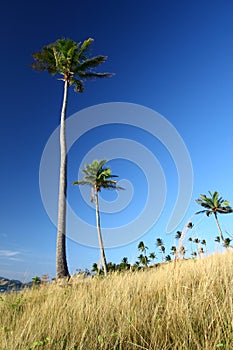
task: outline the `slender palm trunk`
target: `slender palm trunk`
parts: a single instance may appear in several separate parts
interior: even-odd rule
[[[220,235],[222,241],[224,242],[224,239],[222,231],[218,220],[217,214],[215,211],[214,214],[216,222]]]
[[[69,273],[67,264],[66,253],[66,203],[67,181],[67,165],[66,134],[65,121],[66,115],[66,111],[68,92],[68,81],[64,81],[64,93],[62,109],[61,113],[60,130],[60,167],[59,188],[58,211],[58,223],[56,255],[56,272],[57,278],[69,277]]]
[[[98,236],[100,250],[101,258],[102,265],[103,265],[104,273],[105,277],[107,274],[107,264],[105,255],[104,248],[101,231],[100,219],[99,210],[98,193],[99,192],[95,191],[95,195],[96,213],[96,220]]]

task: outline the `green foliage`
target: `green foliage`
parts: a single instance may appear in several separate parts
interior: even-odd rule
[[[31,64],[32,68],[38,71],[46,71],[52,75],[62,75],[62,80],[66,80],[69,84],[69,86],[73,85],[76,92],[83,92],[84,88],[84,81],[88,79],[111,77],[112,73],[98,73],[92,70],[106,61],[107,57],[102,55],[94,57],[90,57],[90,51],[93,40],[91,37],[83,42],[78,42],[78,43],[70,39],[62,38],[53,43],[43,47],[41,51],[33,54],[34,62]]]
[[[197,214],[201,213],[205,213],[208,216],[212,214],[213,213],[220,213],[225,214],[232,213],[233,211],[228,200],[225,200],[221,197],[219,197],[219,193],[216,191],[213,193],[209,191],[210,198],[203,194],[200,194],[200,198],[196,199],[197,204],[198,204],[205,208],[205,209],[196,213]]]
[[[36,341],[30,346],[25,349],[26,350],[33,350],[39,347],[41,348],[43,347],[50,342],[50,338],[48,337],[46,337],[46,338],[42,340]]]
[[[73,182],[73,185],[88,185],[98,192],[100,192],[102,188],[107,189],[113,189],[117,190],[122,189],[124,188],[117,186],[117,181],[112,179],[118,177],[117,175],[113,175],[110,168],[108,167],[104,167],[104,166],[107,161],[108,160],[104,160],[98,161],[99,160],[95,160],[89,165],[90,164],[85,164],[85,169],[81,170],[84,175],[84,176],[83,180]]]

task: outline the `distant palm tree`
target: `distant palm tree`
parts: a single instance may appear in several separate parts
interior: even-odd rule
[[[224,238],[218,219],[218,215],[216,214],[228,214],[233,212],[233,210],[230,206],[230,202],[227,200],[225,200],[221,197],[219,197],[219,194],[216,190],[213,194],[209,191],[210,198],[205,195],[201,194],[199,198],[195,201],[199,204],[206,209],[197,212],[196,214],[203,213],[204,213],[208,216],[212,215],[213,213],[216,221],[216,222],[220,235],[222,242],[224,242]]]
[[[149,255],[150,260],[151,258],[152,263],[154,263],[154,261],[156,257],[156,256],[155,252],[151,252]]]
[[[182,231],[177,231],[175,236],[175,240],[176,238],[177,240],[181,238],[182,235]]]
[[[204,238],[201,242],[202,245],[206,246],[206,240]]]
[[[231,239],[229,238],[225,238],[223,244],[224,248],[226,248],[233,247],[229,244],[231,243]]]
[[[101,259],[105,275],[107,275],[107,264],[105,254],[104,247],[101,230],[99,210],[99,199],[98,195],[102,188],[107,189],[111,189],[118,190],[124,188],[117,186],[117,181],[112,179],[118,177],[117,175],[112,175],[110,167],[103,167],[108,160],[102,160],[100,161],[94,160],[91,165],[86,164],[84,169],[81,171],[85,174],[83,180],[73,182],[73,185],[87,185],[91,187],[91,201],[95,202],[96,212],[96,222],[100,249]]]
[[[147,245],[146,247],[143,241],[140,241],[138,245],[138,250],[142,252],[145,256],[146,254],[146,250],[148,249]]]
[[[168,254],[165,258],[166,263],[167,262],[171,261],[171,256],[169,255]]]
[[[199,248],[200,240],[199,238],[194,238],[193,241],[194,244],[195,242],[196,246],[196,252],[199,257],[200,246]]]
[[[176,246],[172,246],[171,249],[171,254],[174,255],[174,258],[176,261],[177,257],[177,250]]]
[[[205,239],[202,239],[200,243],[205,247],[205,252],[203,249],[203,253],[206,253],[207,251],[207,247],[206,249],[207,244]]]
[[[200,247],[199,250],[199,255],[201,258],[204,254],[204,250],[203,247]]]
[[[195,258],[197,257],[197,252],[195,251],[190,254]]]
[[[185,247],[182,245],[179,250],[180,255],[182,259],[183,259],[186,252]]]
[[[63,81],[64,85],[63,101],[61,113],[60,128],[60,172],[59,187],[58,210],[57,241],[56,264],[57,278],[69,277],[66,255],[66,205],[67,183],[67,160],[66,137],[66,131],[65,126],[67,102],[68,98],[68,90],[70,86],[74,86],[74,91],[81,93],[84,89],[84,81],[88,79],[109,77],[113,74],[105,73],[98,73],[93,70],[95,68],[106,61],[107,57],[103,56],[89,57],[90,50],[93,39],[89,38],[82,43],[73,41],[74,40],[62,38],[57,40],[56,42],[43,47],[41,52],[37,52],[33,54],[34,62],[31,64],[32,68],[38,71],[46,71],[52,75],[57,75],[62,76],[57,79]]]
[[[156,242],[156,246],[160,249],[162,256],[162,261],[164,261],[165,247],[163,242],[161,238],[157,238]]]
[[[39,286],[41,283],[41,278],[37,276],[35,276],[32,278],[32,282],[34,286]]]
[[[126,270],[130,268],[130,263],[129,265],[128,259],[127,257],[123,257],[120,264],[119,263],[118,268],[121,272],[121,270]]]
[[[191,229],[193,228],[194,224],[191,222],[190,221],[187,225],[188,228]]]
[[[147,268],[150,261],[148,257],[146,255],[140,254],[138,258],[140,263],[145,267]]]
[[[188,240],[190,242],[191,250],[191,256],[193,252],[193,243],[192,245],[193,241],[192,237],[189,237]]]

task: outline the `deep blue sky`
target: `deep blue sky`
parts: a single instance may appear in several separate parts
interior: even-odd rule
[[[183,220],[176,230],[180,230],[198,208],[194,200],[203,192],[218,190],[224,198],[233,201],[232,177],[233,173],[232,151],[233,109],[233,49],[232,45],[233,31],[233,4],[231,0],[217,1],[165,1],[92,1],[68,3],[51,2],[27,3],[12,2],[2,4],[1,33],[1,144],[0,251],[0,276],[28,280],[33,276],[48,273],[52,278],[55,274],[55,255],[56,229],[48,217],[41,201],[39,186],[39,169],[42,152],[51,134],[59,124],[62,90],[62,84],[47,74],[33,71],[29,66],[32,61],[31,54],[61,37],[68,37],[79,42],[90,37],[94,37],[93,54],[105,54],[109,59],[99,70],[115,72],[115,76],[108,80],[88,82],[83,95],[70,92],[67,115],[71,115],[85,108],[98,104],[110,102],[128,102],[143,105],[160,113],[175,127],[185,142],[192,160],[194,175],[194,184],[191,204]],[[153,228],[142,237],[152,252],[156,249],[154,243],[157,237],[163,238],[168,247],[172,246],[174,234],[166,235],[165,228],[176,198],[177,188],[177,176],[174,164],[162,147],[143,132],[122,126],[118,128],[108,126],[106,130],[96,130],[72,149],[69,176],[70,185],[76,179],[78,163],[88,150],[103,140],[113,137],[127,137],[145,145],[157,156],[164,171],[167,182],[168,190],[165,208],[159,220]],[[117,160],[110,163],[114,173],[133,182],[135,196],[127,215],[140,212],[146,191],[145,174],[129,162]],[[90,268],[99,258],[99,249],[89,248],[68,240],[68,261],[71,274],[78,268]],[[211,252],[215,247],[212,243],[217,233],[213,218],[195,217],[192,221],[197,224],[193,235],[207,240]],[[124,255],[132,262],[137,255],[137,241],[122,248],[108,249],[106,253],[109,261],[119,262]],[[75,212],[76,208],[75,195],[79,204],[78,188],[69,187],[70,204]],[[233,232],[231,215],[220,218],[224,229]],[[89,209],[80,211],[87,221],[94,224],[94,212]],[[113,214],[110,221],[112,226],[119,220],[125,221],[125,217],[115,219]],[[107,226],[109,218],[104,216]]]

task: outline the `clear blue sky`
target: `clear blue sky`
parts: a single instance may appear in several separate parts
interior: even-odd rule
[[[105,251],[108,261],[118,262],[126,255],[132,262],[137,255],[137,244],[142,238],[151,251],[155,251],[155,239],[160,236],[170,250],[176,230],[180,230],[198,208],[194,200],[203,192],[218,190],[224,198],[233,201],[232,179],[233,175],[232,149],[233,111],[233,43],[233,4],[231,0],[188,1],[183,0],[171,1],[94,1],[88,0],[69,3],[53,1],[36,3],[5,2],[2,6],[1,33],[1,130],[0,143],[1,147],[0,246],[0,276],[29,281],[32,276],[48,273],[51,277],[55,276],[55,260],[56,228],[47,215],[41,199],[39,185],[39,170],[42,153],[51,134],[59,124],[63,84],[47,74],[33,71],[29,66],[32,61],[31,54],[61,37],[68,37],[79,42],[90,37],[94,37],[93,54],[105,54],[109,59],[99,70],[115,72],[115,76],[107,80],[88,82],[83,94],[70,93],[68,107],[68,117],[87,107],[110,102],[129,102],[151,108],[166,118],[176,129],[183,139],[191,157],[194,175],[192,199],[183,220],[171,235],[166,234],[166,226],[176,199],[178,182],[174,162],[161,144],[144,131],[125,125],[107,126],[89,132],[74,145],[70,152],[68,191],[70,205],[75,212],[79,209],[79,215],[89,223],[94,224],[94,211],[81,202],[78,189],[71,185],[77,178],[79,163],[88,151],[101,142],[113,138],[123,138],[134,140],[148,148],[158,160],[163,170],[167,183],[167,195],[163,212],[157,222],[148,232],[135,233],[144,235],[131,244]],[[147,190],[146,175],[132,162],[120,159],[109,162],[113,172],[133,183],[134,195],[129,206],[119,214],[103,214],[102,221],[106,227],[125,224],[141,211],[145,203]],[[67,243],[68,264],[71,273],[80,268],[89,268],[100,258],[98,249],[85,246],[69,239]],[[213,218],[202,217],[192,218],[195,225],[193,236],[204,238],[209,242],[209,251],[214,250],[214,237],[218,234]],[[219,218],[223,227],[233,233],[232,215]],[[106,200],[115,198],[113,193],[103,195]],[[155,211],[160,198],[154,198]]]

